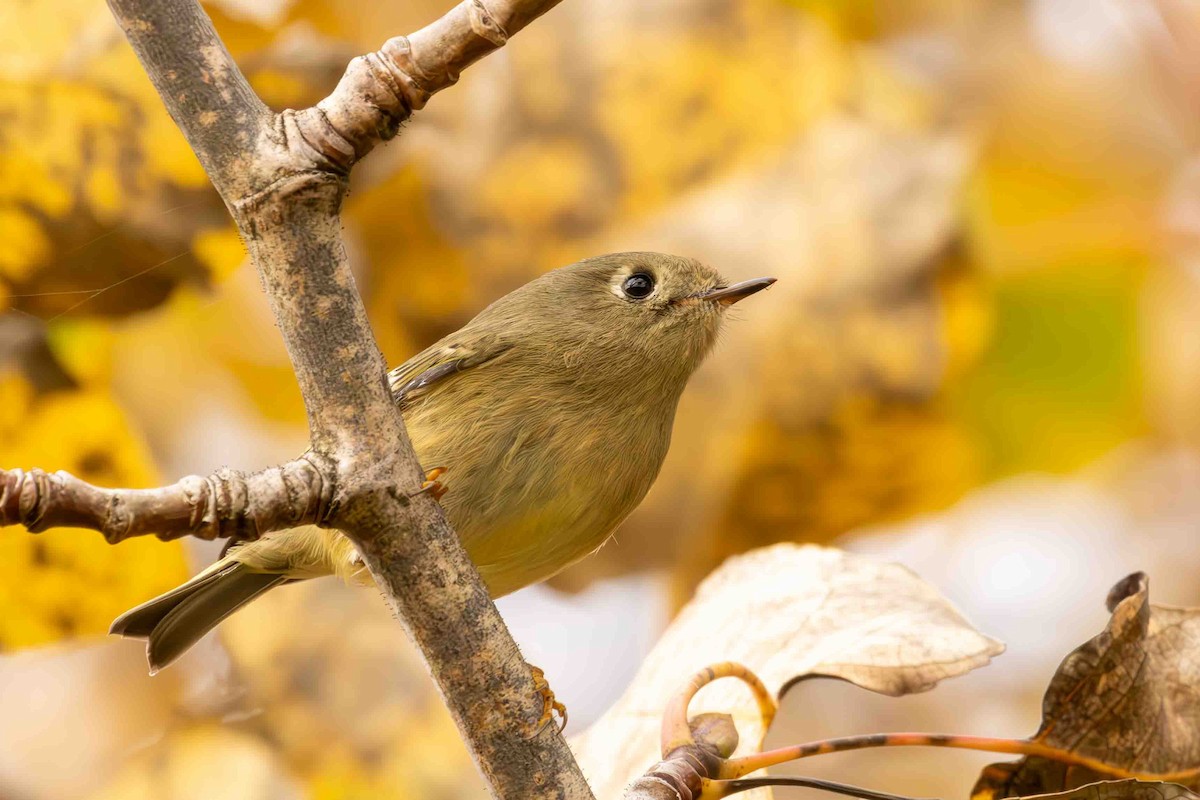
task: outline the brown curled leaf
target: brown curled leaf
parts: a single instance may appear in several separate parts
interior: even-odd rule
[[[1043,722],[1034,740],[1096,758],[1130,772],[1162,775],[1200,768],[1200,609],[1187,609],[1151,604],[1148,597],[1148,578],[1141,572],[1128,576],[1113,587],[1106,602],[1113,616],[1103,632],[1068,655],[1051,681],[1043,702]],[[972,794],[978,800],[1035,795],[1072,789],[1096,782],[1101,778],[1095,771],[1029,756],[1016,762],[994,764],[985,768]],[[1200,788],[1200,775],[1179,775],[1180,782],[1192,789]]]

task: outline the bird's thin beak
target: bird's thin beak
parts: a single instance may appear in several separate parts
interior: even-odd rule
[[[724,306],[729,306],[774,284],[777,280],[772,277],[763,277],[740,282],[727,287],[719,287],[698,296],[702,299],[717,302]]]

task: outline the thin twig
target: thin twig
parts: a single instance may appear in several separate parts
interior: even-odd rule
[[[729,781],[712,781],[707,784],[703,797],[716,799],[755,789],[784,786],[815,789],[866,800],[934,800],[930,798],[922,799],[872,790],[841,783],[800,776],[773,776],[762,778],[746,778]]]
[[[883,733],[835,738],[786,747],[725,761],[718,777],[725,779],[735,779],[754,771],[809,757],[837,752],[884,747],[938,747],[1041,757],[1065,764],[1083,767],[1108,776],[1119,778],[1134,778],[1147,781],[1190,782],[1200,775],[1200,767],[1163,773],[1140,773],[1130,771],[1095,758],[1033,740],[925,733]]]

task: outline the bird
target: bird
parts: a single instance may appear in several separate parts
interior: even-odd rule
[[[598,549],[647,494],[667,454],[678,402],[687,382],[715,344],[727,308],[776,282],[769,277],[728,284],[710,267],[694,259],[652,252],[625,252],[593,257],[545,273],[492,303],[469,322],[388,373],[390,387],[421,465],[431,465],[429,484],[492,596],[497,598],[550,577]],[[304,526],[233,544],[216,562],[184,584],[119,616],[109,633],[145,640],[152,674],[170,664],[225,618],[271,589],[294,581],[334,575],[352,583],[371,585],[370,575],[351,541],[336,530]]]

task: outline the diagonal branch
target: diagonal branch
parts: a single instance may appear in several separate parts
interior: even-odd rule
[[[183,131],[233,215],[261,279],[294,368],[308,414],[314,463],[327,464],[314,514],[325,524],[343,531],[358,547],[376,582],[419,647],[494,796],[504,798],[591,798],[591,793],[565,742],[553,726],[537,727],[543,705],[531,675],[477,573],[436,502],[417,491],[422,472],[388,388],[385,372],[341,239],[339,217],[350,167],[376,144],[395,135],[400,123],[437,91],[454,83],[460,71],[556,4],[558,0],[467,0],[412,37],[391,39],[378,53],[354,59],[335,91],[315,108],[273,114],[255,97],[196,0],[109,0],[109,5],[175,121]],[[67,514],[69,495],[103,527],[97,502],[112,496],[90,487],[90,493],[61,476],[26,479],[9,472],[10,491],[3,517],[46,525],[56,496],[62,518],[79,525],[81,515]],[[163,513],[140,516],[138,527],[177,530],[180,524],[165,508],[193,520],[197,503],[186,481],[160,495]],[[261,512],[256,533],[282,519],[275,491],[248,492],[245,503]],[[236,513],[222,529],[244,534]],[[125,502],[149,498],[123,493]]]
[[[192,535],[201,539],[231,538],[250,541],[274,530],[321,522],[329,510],[332,488],[315,461],[303,457],[283,465],[247,475],[226,468],[206,477],[188,476],[173,485],[152,489],[109,489],[93,486],[66,472],[47,473],[42,470],[0,470],[0,525],[21,524],[34,533],[57,527],[79,527],[100,531],[111,545],[132,537],[153,535],[165,541]]]

